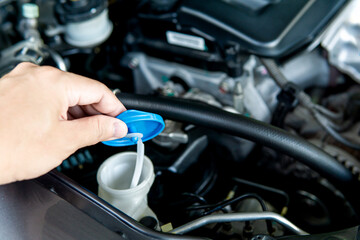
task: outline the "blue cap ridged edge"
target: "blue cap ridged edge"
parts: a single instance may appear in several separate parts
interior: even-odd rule
[[[115,117],[121,120],[127,124],[128,126],[136,122],[140,122],[145,123],[143,122],[149,121],[158,123],[157,127],[156,128],[151,130],[150,135],[147,132],[139,131],[146,137],[142,138],[143,143],[155,137],[161,133],[165,127],[165,124],[163,119],[160,115],[136,110],[128,110]],[[123,146],[129,146],[134,145],[137,143],[125,137],[123,138],[107,141],[103,141],[102,143],[108,146],[118,147]],[[133,133],[130,128],[128,133]]]

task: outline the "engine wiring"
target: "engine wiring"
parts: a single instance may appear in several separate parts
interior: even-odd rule
[[[285,192],[281,190],[271,187],[267,186],[257,183],[249,181],[235,177],[232,178],[232,179],[235,183],[240,184],[247,185],[252,187],[258,190],[261,190],[266,192],[275,194],[282,197],[284,199],[284,203],[281,211],[281,215],[284,216],[286,215],[288,209],[289,201],[290,203],[289,195]]]
[[[342,113],[335,113],[327,109],[320,105],[316,104],[312,102],[310,96],[301,89],[296,96],[298,99],[300,104],[308,110],[312,115],[316,121],[320,124],[323,129],[337,141],[348,147],[352,148],[356,150],[360,150],[360,145],[352,142],[343,137],[336,129],[342,130],[342,127],[336,124],[331,120],[340,120],[344,117]],[[279,87],[283,89],[289,82],[288,80],[281,71],[275,61],[271,59],[260,58],[261,63],[265,66],[268,71],[269,75],[273,78]]]
[[[224,200],[215,204],[210,204],[204,205],[192,206],[185,209],[189,211],[208,209],[210,209],[202,213],[202,217],[203,216],[209,215],[217,211],[219,211],[232,204],[242,201],[246,199],[254,199],[258,201],[263,211],[267,213],[268,209],[266,205],[264,200],[258,195],[254,193],[250,193],[242,195],[226,200]],[[270,220],[266,220],[267,231],[271,234],[274,231]]]

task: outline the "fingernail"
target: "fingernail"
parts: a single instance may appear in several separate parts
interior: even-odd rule
[[[121,138],[125,136],[127,132],[127,127],[125,123],[120,121],[118,121],[114,123],[114,138]]]

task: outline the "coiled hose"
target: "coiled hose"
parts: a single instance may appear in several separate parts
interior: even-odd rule
[[[350,182],[352,179],[352,173],[343,166],[332,157],[321,149],[301,138],[291,134],[283,130],[262,122],[240,115],[231,113],[215,107],[203,103],[185,99],[149,96],[123,93],[116,93],[118,99],[124,104],[127,109],[135,109],[157,113],[168,119],[194,124],[203,127],[240,137],[257,143],[281,152],[300,161],[330,180],[336,181],[333,183],[341,183]]]

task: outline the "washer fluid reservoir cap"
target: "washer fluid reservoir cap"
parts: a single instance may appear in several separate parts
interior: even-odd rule
[[[155,137],[163,131],[165,124],[161,116],[156,114],[135,110],[128,110],[115,117],[121,120],[127,125],[128,129],[128,136],[118,139],[107,141],[101,142],[106,145],[118,147],[122,146],[126,146],[135,145],[138,139],[133,137],[129,137],[133,133],[139,133],[143,134],[142,143]]]

